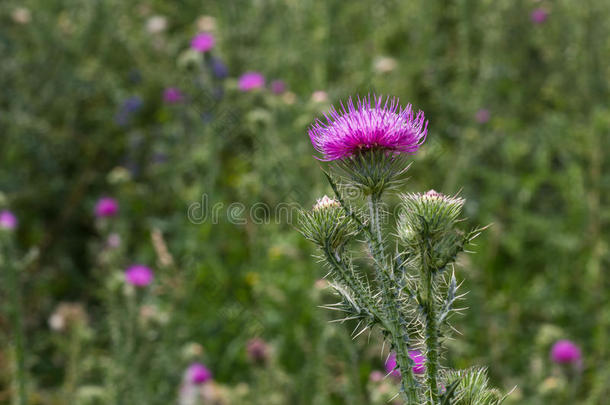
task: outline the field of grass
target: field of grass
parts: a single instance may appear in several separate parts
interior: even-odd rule
[[[492,386],[511,393],[505,404],[605,405],[610,392],[610,4],[607,0],[391,0],[352,2],[337,0],[141,0],[3,0],[0,11],[0,209],[14,213],[19,223],[0,230],[0,404],[250,405],[382,405],[394,400],[400,386],[391,376],[378,381],[375,371],[383,372],[388,351],[378,330],[352,339],[355,322],[331,323],[337,314],[319,307],[336,302],[311,247],[297,230],[297,207],[309,208],[324,194],[332,195],[306,131],[315,119],[351,96],[391,95],[426,112],[428,136],[412,163],[400,192],[424,192],[431,189],[465,198],[466,225],[489,225],[469,254],[459,255],[456,274],[466,292],[464,315],[452,321],[459,334],[447,343],[443,362],[452,367],[487,366]],[[581,364],[556,364],[550,357],[551,346],[565,338],[582,350]],[[124,270],[137,263],[154,272],[154,281],[142,289],[125,282]],[[192,385],[185,370],[199,362],[213,374],[205,384]],[[262,87],[246,91],[242,75],[257,71],[266,79]],[[101,216],[95,205],[105,196],[118,202],[118,212]],[[214,45],[204,51],[191,42],[199,32],[213,35]]]

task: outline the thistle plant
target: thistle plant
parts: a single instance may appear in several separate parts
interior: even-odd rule
[[[408,156],[417,152],[427,136],[427,122],[422,111],[415,113],[411,106],[400,107],[397,99],[369,96],[354,103],[351,99],[339,110],[332,108],[326,116],[326,122],[316,121],[308,132],[314,148],[322,155],[319,160],[331,162],[331,169],[325,173],[335,196],[320,198],[311,211],[303,211],[300,220],[300,228],[303,235],[317,246],[321,263],[329,272],[332,286],[340,298],[338,303],[329,308],[346,313],[345,319],[358,321],[354,335],[358,335],[371,328],[378,327],[392,351],[393,364],[387,372],[400,376],[401,385],[399,394],[406,404],[500,404],[504,398],[495,390],[490,388],[483,368],[455,372],[440,365],[443,344],[453,329],[448,321],[461,310],[456,304],[462,297],[454,271],[454,264],[459,253],[464,252],[483,229],[477,228],[467,231],[460,230],[461,214],[465,199],[434,192],[400,194],[400,207],[394,232],[388,228],[385,219],[389,217],[382,204],[382,199],[388,192],[396,190],[409,166]],[[368,252],[371,271],[356,264],[353,258],[361,241]],[[358,190],[365,204],[358,204],[344,195],[347,187]],[[389,235],[397,235],[393,242]]]

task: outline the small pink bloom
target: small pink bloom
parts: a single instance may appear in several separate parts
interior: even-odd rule
[[[191,41],[191,48],[197,51],[202,52],[206,52],[210,50],[214,47],[215,43],[215,39],[213,35],[209,33],[198,33]]]
[[[537,24],[541,24],[545,22],[546,21],[548,17],[548,13],[545,9],[541,8],[536,8],[538,9],[533,10],[530,16],[531,19],[533,23]]]
[[[286,90],[286,85],[284,81],[280,80],[274,80],[271,84],[271,91],[275,94],[281,94],[285,92]]]
[[[99,199],[95,207],[95,215],[98,217],[110,217],[114,216],[118,213],[119,209],[119,204],[115,199],[108,197],[104,197]]]
[[[381,371],[377,370],[375,370],[371,372],[369,377],[370,381],[374,382],[378,382],[384,379],[384,375]]]
[[[174,104],[182,102],[184,98],[181,91],[178,88],[172,87],[165,89],[163,93],[163,99],[166,103],[170,104]]]
[[[0,211],[0,229],[13,230],[17,227],[18,223],[17,217],[11,212],[7,210],[2,210],[4,211]]]
[[[194,363],[189,366],[186,373],[186,377],[189,382],[193,384],[202,384],[212,379],[212,374],[210,370],[204,365],[200,363]]]
[[[418,374],[424,374],[426,370],[425,363],[426,360],[424,355],[418,350],[409,350],[409,356],[414,363],[413,368],[413,373]],[[391,374],[393,377],[400,378],[401,374],[399,370],[397,369],[396,354],[392,352],[389,357],[385,364],[385,368],[387,373]]]
[[[261,88],[265,85],[265,78],[261,73],[252,71],[251,72],[247,72],[242,75],[239,79],[239,83],[238,85],[240,90],[245,92]]]
[[[134,286],[139,287],[143,287],[149,285],[153,280],[154,276],[152,270],[146,266],[137,264],[129,267],[125,272],[125,278],[128,283]]]
[[[574,343],[568,340],[558,340],[553,346],[551,350],[551,358],[555,363],[562,364],[572,364],[579,365],[582,359],[582,354],[580,348]]]
[[[114,249],[119,247],[121,242],[121,240],[120,235],[116,233],[111,233],[108,237],[106,242],[108,247]]]
[[[475,118],[478,123],[483,124],[488,122],[490,118],[490,111],[487,109],[479,109],[475,115]]]

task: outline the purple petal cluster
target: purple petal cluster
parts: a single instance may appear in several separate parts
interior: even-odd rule
[[[558,340],[553,346],[551,350],[551,358],[555,363],[562,364],[579,364],[582,359],[582,354],[580,348],[576,344],[569,340]]]
[[[95,206],[95,215],[100,218],[106,217],[110,217],[114,216],[118,213],[119,209],[119,204],[115,199],[108,197],[104,197],[99,199]]]
[[[213,35],[209,33],[200,33],[193,37],[191,41],[191,48],[199,52],[205,52],[209,51],[214,47],[215,43],[215,39]]]
[[[367,150],[378,149],[396,153],[414,154],[424,141],[427,133],[427,123],[423,111],[419,111],[415,114],[410,103],[404,108],[399,106],[398,99],[389,97],[385,99],[377,96],[358,98],[356,105],[350,97],[347,104],[347,109],[342,102],[339,112],[333,107],[325,114],[326,122],[318,120],[309,128],[309,135],[314,148],[324,156],[320,160],[329,161],[341,159],[352,156]]]
[[[163,94],[163,98],[164,102],[170,104],[174,104],[179,103],[183,101],[184,97],[182,93],[179,88],[173,87],[169,87],[164,90]]]
[[[247,72],[242,75],[239,79],[238,86],[240,90],[245,92],[261,88],[265,85],[265,78],[261,73],[252,71],[251,72]]]
[[[154,276],[152,270],[146,266],[137,264],[129,267],[125,272],[125,278],[126,282],[134,286],[139,287],[143,287],[149,285],[153,280]]]
[[[4,211],[0,211],[0,229],[13,230],[17,227],[18,223],[17,217],[10,211],[6,210],[2,210]]]
[[[426,370],[425,363],[426,359],[424,355],[418,350],[409,350],[409,356],[414,363],[412,370],[414,374],[424,374]],[[397,368],[396,355],[393,351],[388,358],[385,364],[385,368],[387,373],[397,378],[400,378],[401,374]]]
[[[210,370],[204,365],[200,363],[192,363],[188,368],[186,372],[186,377],[188,381],[193,384],[202,384],[212,379],[212,374]]]

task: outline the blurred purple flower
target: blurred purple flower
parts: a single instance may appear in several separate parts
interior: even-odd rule
[[[204,365],[200,363],[192,363],[188,368],[186,374],[187,381],[193,384],[202,384],[212,379],[212,374],[210,370]]]
[[[129,267],[125,272],[125,278],[126,282],[134,286],[139,287],[143,287],[149,285],[153,280],[154,276],[152,270],[146,266],[137,264]]]
[[[271,84],[271,91],[275,94],[281,94],[285,92],[287,87],[285,82],[281,80],[274,80]]]
[[[184,97],[180,89],[173,87],[169,87],[164,90],[163,95],[163,101],[169,104],[174,104],[179,103],[183,101]]]
[[[209,33],[198,33],[191,41],[191,48],[197,51],[202,52],[206,52],[212,49],[215,43],[215,39],[213,35]]]
[[[117,201],[113,198],[107,197],[103,197],[98,200],[95,206],[95,215],[100,218],[105,217],[110,217],[114,216],[118,213],[119,209],[119,205]]]
[[[14,230],[17,227],[18,223],[17,217],[10,211],[6,210],[2,210],[4,211],[0,211],[0,229],[10,230]]]
[[[548,13],[545,9],[541,8],[536,8],[538,9],[533,10],[530,16],[531,19],[533,23],[537,24],[541,24],[545,22],[546,21],[548,17]]]
[[[249,340],[246,346],[246,351],[248,356],[253,362],[258,363],[265,363],[269,356],[269,348],[266,342],[258,337],[253,339]]]
[[[142,99],[138,96],[132,96],[125,100],[123,104],[123,110],[129,112],[129,113],[133,113],[137,111],[141,108],[143,103]]]
[[[550,353],[552,361],[559,364],[571,364],[580,365],[582,358],[582,354],[580,348],[576,344],[569,340],[558,340],[553,346]]]
[[[251,71],[252,72],[247,72],[242,75],[239,79],[239,89],[245,92],[260,88],[265,85],[265,80],[264,76],[260,73]]]
[[[211,62],[211,66],[212,70],[213,73],[216,78],[223,79],[227,77],[228,75],[228,69],[226,65],[218,58],[213,58]]]
[[[375,370],[371,372],[369,376],[370,381],[374,382],[378,382],[382,380],[384,376],[382,372],[378,370]]]
[[[490,111],[487,109],[481,109],[476,112],[475,117],[476,121],[481,124],[487,123],[489,121],[490,117]]]
[[[351,98],[347,102],[347,109],[341,102],[341,110],[337,111],[333,106],[325,116],[326,122],[318,120],[311,126],[308,132],[314,148],[324,156],[319,160],[328,161],[341,159],[352,156],[367,150],[376,149],[385,150],[396,154],[403,153],[412,154],[416,152],[425,139],[427,132],[427,123],[422,110],[415,114],[410,103],[405,107],[399,107],[398,99],[389,97],[384,100],[376,95],[372,98],[368,96],[357,100],[356,106]]]
[[[409,356],[414,363],[413,368],[413,373],[418,374],[424,374],[426,370],[425,363],[426,360],[424,355],[418,350],[409,350]],[[393,351],[387,360],[385,364],[385,368],[387,373],[395,377],[400,378],[401,374],[397,368],[396,355]]]

